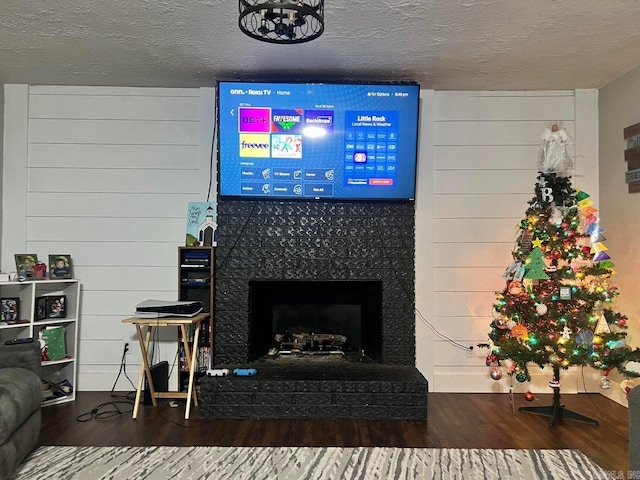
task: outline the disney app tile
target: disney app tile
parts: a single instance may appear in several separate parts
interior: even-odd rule
[[[271,114],[271,133],[301,133],[303,124],[302,122],[303,114],[303,109],[272,109]]]

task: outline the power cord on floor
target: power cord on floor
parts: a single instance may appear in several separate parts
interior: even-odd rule
[[[102,403],[89,412],[84,413],[75,418],[77,422],[85,422],[93,419],[98,420],[102,420],[117,416],[129,414],[133,411],[133,402],[127,401],[114,401]],[[131,408],[125,409],[119,408],[120,404],[126,405]]]
[[[119,371],[110,393],[111,397],[118,398],[123,398],[127,400],[117,400],[100,404],[95,408],[76,417],[76,421],[81,422],[85,422],[93,419],[102,420],[130,413],[133,411],[135,396],[137,390],[126,371],[126,356],[129,349],[129,344],[125,343],[121,359]],[[114,393],[115,387],[122,373],[123,373],[135,391],[124,394],[118,394]],[[125,410],[119,408],[119,405],[127,405],[129,408]]]

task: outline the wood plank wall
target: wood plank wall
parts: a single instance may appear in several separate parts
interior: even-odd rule
[[[500,383],[489,379],[489,369],[483,364],[488,351],[481,349],[465,350],[464,346],[474,346],[479,342],[486,341],[496,291],[504,288],[502,274],[510,262],[518,225],[532,196],[537,174],[537,160],[543,131],[557,121],[575,139],[570,152],[574,156],[577,150],[576,125],[576,97],[573,91],[547,91],[543,92],[435,92],[433,191],[433,324],[439,334],[434,335],[432,391],[478,392],[508,391],[510,382],[505,378]],[[514,385],[515,390],[549,392],[550,370],[535,373],[533,384]],[[584,170],[597,181],[597,148],[588,159],[579,158],[576,164],[584,180]],[[572,369],[562,375],[563,392],[578,391],[578,373]],[[581,118],[578,122],[597,123],[597,119]],[[456,346],[445,336],[461,345]]]
[[[13,270],[13,253],[34,252],[43,258],[50,253],[70,253],[74,259],[76,276],[83,285],[78,389],[83,390],[110,390],[118,372],[123,341],[133,343],[126,371],[135,382],[140,360],[132,329],[119,321],[133,313],[136,303],[149,298],[174,300],[177,293],[177,247],[184,242],[186,202],[207,200],[215,99],[213,89],[167,89],[6,85],[5,90],[5,137],[3,175],[2,268]],[[485,351],[466,351],[452,345],[442,334],[466,346],[486,340],[494,291],[502,286],[501,274],[509,262],[517,227],[536,182],[536,159],[543,129],[558,120],[574,138],[579,184],[597,198],[597,91],[495,92],[438,92],[422,90],[421,129],[416,206],[416,306],[417,365],[430,382],[430,391],[467,392],[507,391],[509,382],[492,382],[484,365]],[[167,340],[154,358],[172,362],[176,344]],[[546,371],[537,385],[540,391],[548,392]],[[567,377],[575,391],[579,378],[575,371]],[[129,389],[128,380],[120,378],[117,388]]]
[[[26,159],[23,185],[13,185],[25,199],[24,238],[3,224],[4,237],[16,239],[3,242],[3,267],[10,267],[13,252],[34,252],[46,260],[48,254],[67,253],[72,255],[75,276],[81,280],[83,289],[81,314],[78,388],[82,390],[103,390],[111,388],[118,372],[124,341],[130,342],[129,375],[136,383],[140,360],[139,350],[132,326],[121,324],[121,319],[132,316],[136,304],[145,299],[175,300],[177,296],[177,252],[185,237],[187,202],[206,200],[208,183],[214,100],[211,89],[108,88],[102,87],[33,87],[16,92],[26,107]],[[172,361],[176,350],[175,341],[162,343],[155,357]],[[123,375],[117,385],[124,389],[131,389]],[[208,113],[200,108],[203,102],[209,102]],[[5,195],[5,209],[12,200]],[[12,158],[5,158],[5,164],[12,164]],[[173,332],[161,332],[169,338]]]

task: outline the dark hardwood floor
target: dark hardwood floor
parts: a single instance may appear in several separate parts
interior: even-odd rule
[[[132,402],[114,404],[124,413],[118,414],[112,405],[100,406],[107,402],[123,402],[127,399],[112,397],[109,392],[79,392],[75,402],[44,408],[42,430],[39,443],[44,445],[111,446],[148,446],[159,445],[182,446],[204,445],[217,446],[376,446],[454,448],[578,449],[606,470],[627,472],[628,468],[628,409],[598,394],[566,394],[561,397],[566,408],[599,421],[599,426],[567,420],[550,428],[548,417],[518,411],[518,407],[551,405],[552,394],[537,395],[534,401],[526,402],[521,394],[515,396],[516,413],[512,413],[508,394],[477,394],[429,393],[427,421],[264,419],[260,420],[200,419],[198,407],[193,408],[190,420],[184,420],[184,401],[178,401],[178,407],[170,407],[169,402],[160,400],[157,408],[141,405],[137,420],[131,418]]]

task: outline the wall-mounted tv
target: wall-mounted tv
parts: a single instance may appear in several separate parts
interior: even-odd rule
[[[310,83],[273,83],[220,81],[217,90],[218,122],[219,196],[224,197],[249,197],[269,199],[301,199],[414,200],[417,156],[419,101],[419,85],[415,83],[370,83],[364,84]]]

